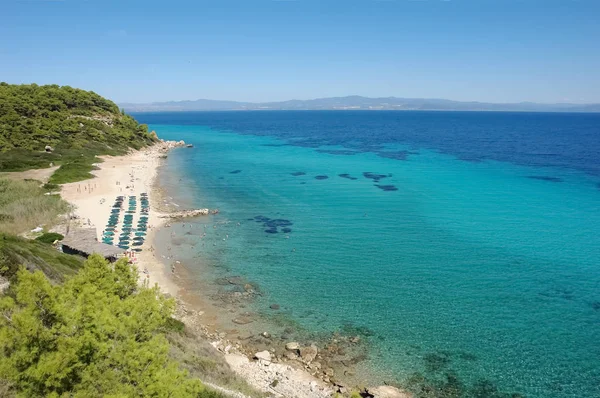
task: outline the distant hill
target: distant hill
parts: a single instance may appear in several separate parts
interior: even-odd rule
[[[521,111],[544,112],[600,112],[600,104],[572,104],[568,103],[552,104],[544,104],[528,102],[514,103],[503,103],[465,102],[440,99],[401,98],[395,97],[373,98],[358,96],[348,96],[303,100],[291,100],[287,101],[258,103],[200,99],[193,101],[182,101],[160,102],[141,104],[124,103],[119,105],[126,110],[132,112],[179,111],[249,110],[400,110],[465,111]]]

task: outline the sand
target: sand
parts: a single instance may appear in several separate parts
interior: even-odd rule
[[[82,227],[94,227],[99,239],[106,224],[113,204],[117,196],[136,195],[139,199],[140,193],[147,192],[150,205],[147,236],[141,252],[136,254],[134,261],[138,266],[141,278],[146,278],[152,287],[157,283],[162,292],[174,296],[178,294],[179,288],[171,279],[163,263],[156,258],[152,249],[152,244],[156,230],[166,221],[158,217],[162,214],[158,210],[158,197],[154,184],[158,168],[162,161],[161,157],[172,143],[160,143],[148,148],[133,152],[127,155],[118,157],[106,156],[100,158],[104,161],[97,164],[98,170],[93,171],[94,178],[80,182],[66,184],[62,186],[61,196],[74,206],[73,213],[78,217]],[[135,223],[139,214],[134,215]]]

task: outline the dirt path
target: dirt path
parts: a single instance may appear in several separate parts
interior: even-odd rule
[[[33,179],[41,181],[43,183],[47,183],[51,175],[57,170],[59,166],[54,166],[48,168],[40,169],[36,169],[28,170],[20,172],[0,172],[0,178],[7,178],[19,180],[26,179]]]

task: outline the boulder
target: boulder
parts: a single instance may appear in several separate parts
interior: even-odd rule
[[[299,350],[300,348],[300,347],[299,343],[295,342],[290,342],[285,345],[286,350],[293,351]]]
[[[278,310],[280,309],[280,305],[276,304],[271,304],[270,307],[270,309],[274,310]]]
[[[53,152],[54,150],[50,145],[46,145],[45,148],[45,152]]]
[[[317,349],[316,345],[312,344],[309,346],[300,348],[300,356],[304,362],[309,363],[313,361],[316,357],[318,353],[318,349]]]
[[[368,389],[368,393],[375,398],[413,398],[413,395],[407,392],[402,391],[395,387],[389,386],[381,386],[377,387]]]
[[[257,352],[254,356],[255,358],[259,360],[263,360],[269,362],[271,362],[271,354],[268,352],[270,351],[264,350],[266,351]]]

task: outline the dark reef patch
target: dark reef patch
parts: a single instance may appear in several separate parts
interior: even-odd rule
[[[290,174],[293,176],[299,176],[306,175],[306,173],[304,172],[294,172]]]
[[[234,170],[229,173],[231,174],[238,174],[242,172],[242,170]]]
[[[345,178],[351,180],[357,180],[358,178],[352,176],[349,174],[346,173],[342,174],[337,175],[342,178]]]
[[[424,356],[425,367],[428,372],[437,372],[442,370],[448,366],[451,361],[449,356],[445,353],[429,353]]]
[[[389,151],[380,151],[376,153],[380,157],[398,160],[406,160],[408,157],[408,155],[413,155],[417,153],[413,152],[402,150],[404,151],[397,151],[393,152]]]
[[[397,191],[398,189],[396,186],[392,185],[385,185],[375,184],[375,186],[382,190],[387,191]]]
[[[326,175],[318,175],[314,177],[315,179],[320,180],[324,180],[330,178]]]
[[[278,228],[281,228],[282,232],[288,233],[292,232],[291,228],[288,228],[294,224],[290,220],[284,219],[273,219],[260,215],[259,215],[250,220],[252,220],[258,223],[262,223],[265,228],[265,232],[270,234],[274,234],[279,232]]]
[[[538,294],[545,297],[554,298],[559,298],[567,300],[573,300],[575,297],[573,290],[561,287],[557,287],[559,288],[552,288],[548,289],[543,292],[542,292]]]
[[[600,301],[595,301],[591,303],[590,302],[591,307],[596,311],[600,311]]]
[[[534,176],[527,176],[527,178],[532,179],[545,181],[552,182],[563,182],[563,179],[558,177],[544,176],[538,176],[532,175]]]
[[[223,177],[218,177],[219,180],[223,180],[225,178]]]
[[[333,150],[317,149],[316,152],[328,154],[339,155],[354,155],[358,153],[357,151],[349,150]]]
[[[390,174],[379,174],[371,172],[363,172],[363,175],[365,178],[373,180],[375,182],[379,182],[381,179],[393,176]]]

